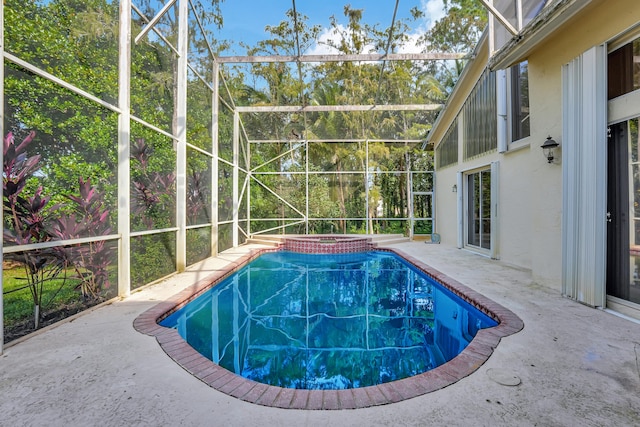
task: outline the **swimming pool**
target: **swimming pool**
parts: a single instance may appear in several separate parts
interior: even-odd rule
[[[498,325],[496,321],[464,301],[393,253],[374,251],[344,254],[304,254],[285,251],[264,254],[162,321],[161,326],[177,329],[181,337],[200,353],[230,371],[257,382],[286,388],[335,390],[370,386],[413,376],[437,367],[454,358],[470,343],[478,330]]]
[[[210,276],[186,288],[178,294],[141,314],[134,322],[134,326],[138,331],[155,337],[164,351],[187,371],[213,388],[245,401],[274,407],[300,409],[352,409],[396,402],[438,390],[454,383],[477,370],[488,358],[501,339],[522,329],[523,323],[514,313],[418,260],[396,249],[384,249],[402,257],[401,263],[410,262],[410,267],[439,282],[446,290],[447,298],[460,299],[467,305],[475,307],[498,323],[497,326],[478,330],[476,335],[461,353],[448,362],[419,374],[393,381],[389,375],[382,384],[335,390],[320,389],[304,390],[263,384],[237,375],[206,358],[189,345],[178,333],[178,328],[167,328],[158,324],[176,313],[190,302],[214,288],[228,286],[231,274],[238,271],[261,254],[273,249],[262,249],[248,253]],[[428,308],[430,304],[428,293],[414,287],[414,294],[411,305],[415,308]],[[390,329],[394,322],[398,323],[398,306],[390,303],[393,297],[379,303],[388,310],[397,310],[392,317],[379,322],[386,325],[386,330]],[[243,340],[232,340],[223,356],[243,353]],[[326,315],[332,310],[308,310],[308,319],[333,319]],[[240,322],[235,329],[231,324],[231,331],[240,337],[242,329]],[[430,333],[422,320],[425,341],[430,340]],[[412,338],[411,328],[405,328],[408,338]],[[292,315],[291,308],[296,309],[300,304],[292,304],[288,316]],[[238,296],[238,314],[243,304]],[[433,326],[438,329],[434,313]],[[455,321],[462,319],[458,312]],[[426,325],[433,329],[428,318]],[[288,323],[301,322],[297,318]],[[476,322],[466,323],[473,327]],[[257,307],[254,300],[251,307]],[[233,301],[230,310],[234,312]],[[369,346],[375,340],[370,338]],[[452,311],[449,316],[455,318]],[[404,323],[409,319],[405,316]]]

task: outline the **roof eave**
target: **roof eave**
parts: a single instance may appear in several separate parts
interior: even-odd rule
[[[550,37],[571,19],[577,13],[595,0],[558,0],[543,9],[540,13],[503,47],[493,54],[489,60],[488,65],[491,70],[502,69],[506,69],[521,62],[527,58],[531,51]]]

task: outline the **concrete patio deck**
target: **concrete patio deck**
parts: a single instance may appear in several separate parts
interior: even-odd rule
[[[640,324],[563,298],[556,292],[533,283],[529,273],[471,253],[442,245],[426,245],[422,241],[391,245],[439,270],[511,310],[525,322],[524,330],[503,339],[484,365],[467,377],[441,390],[397,403],[354,410],[317,411],[271,408],[245,402],[214,390],[184,370],[165,354],[154,338],[135,331],[132,322],[143,312],[243,255],[257,245],[248,245],[197,265],[189,271],[133,294],[130,298],[100,308],[9,347],[0,358],[0,425],[130,426],[201,425],[247,426],[251,425],[278,426],[444,425],[451,426],[633,426],[640,425]],[[518,386],[501,385],[502,376],[521,379]]]

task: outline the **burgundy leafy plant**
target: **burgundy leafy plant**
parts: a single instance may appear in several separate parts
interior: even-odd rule
[[[27,157],[26,149],[36,134],[32,132],[17,146],[13,134],[9,133],[4,139],[3,148],[3,207],[8,227],[4,231],[3,236],[6,243],[21,245],[49,242],[53,237],[47,223],[51,208],[47,206],[50,198],[43,196],[43,190],[40,186],[31,197],[22,194],[28,180],[38,170],[39,156]],[[41,308],[48,306],[64,284],[63,279],[48,302],[43,301],[45,285],[65,275],[68,261],[62,252],[55,248],[39,248],[22,252],[9,252],[4,255],[5,259],[24,265],[27,285],[31,293],[34,305],[34,327],[39,328]]]
[[[205,214],[209,211],[208,194],[204,180],[206,179],[205,174],[194,170],[191,173],[189,177],[189,182],[187,194],[187,212],[189,223],[194,224],[198,223],[203,211]],[[211,218],[206,218],[205,222],[210,222]]]
[[[3,206],[5,217],[4,242],[9,245],[22,245],[44,243],[54,240],[65,240],[83,237],[110,234],[109,211],[105,208],[101,197],[91,185],[89,180],[79,179],[80,196],[67,195],[74,204],[75,213],[54,220],[58,206],[49,206],[50,197],[43,195],[43,187],[38,187],[32,195],[24,194],[28,181],[39,169],[40,155],[28,157],[26,149],[36,135],[32,131],[20,144],[16,144],[14,136],[11,132],[4,138],[3,151]],[[26,286],[30,290],[34,304],[34,326],[38,329],[42,313],[52,302],[67,282],[69,269],[76,272],[75,278],[80,280],[80,287],[84,298],[98,298],[102,289],[109,286],[108,267],[113,249],[103,241],[81,245],[41,247],[21,252],[7,252],[4,259],[24,265]],[[45,284],[49,292],[48,300],[44,302]]]
[[[146,143],[145,140],[140,138],[132,145],[131,154],[132,159],[136,162],[137,170],[136,176],[132,180],[132,188],[133,192],[132,203],[132,213],[144,224],[147,229],[168,226],[169,224],[162,224],[163,212],[175,212],[175,173],[163,173],[149,170],[150,159],[153,154],[153,148]]]
[[[75,213],[59,219],[53,227],[54,234],[61,239],[74,239],[83,237],[105,235],[110,234],[111,230],[109,222],[109,210],[104,207],[103,199],[91,184],[90,179],[84,180],[79,178],[80,196],[66,195],[74,204]],[[112,248],[103,241],[89,243],[85,245],[75,245],[63,248],[66,252],[76,272],[76,278],[80,279],[80,288],[85,299],[98,299],[102,290],[109,287],[108,267],[110,263],[112,252]]]

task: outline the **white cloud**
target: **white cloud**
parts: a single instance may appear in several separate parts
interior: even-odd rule
[[[317,42],[307,50],[306,54],[311,55],[334,54],[339,54],[340,52],[329,44],[332,41],[334,45],[339,45],[343,35],[348,38],[350,29],[341,24],[340,24],[335,28],[324,28],[318,38]],[[373,51],[373,45],[366,45],[363,50],[364,53],[368,53]]]
[[[338,50],[327,44],[329,40],[340,40],[340,36],[335,29],[324,28],[318,38],[315,44],[308,49],[306,54],[312,55],[335,54],[339,53]]]
[[[445,16],[444,5],[442,0],[421,0],[421,8],[425,15],[425,21],[427,30],[432,28],[435,24],[435,22]]]
[[[442,0],[421,0],[420,7],[424,15],[421,22],[413,33],[405,34],[408,38],[404,45],[398,49],[398,53],[413,53],[420,52],[422,49],[417,43],[420,37],[434,26],[435,22],[445,16],[444,5]]]
[[[401,46],[397,49],[397,53],[413,53],[420,52],[421,48],[417,46],[418,40],[422,34],[421,32],[415,32],[417,33],[407,34],[408,40]]]
[[[407,34],[408,39],[403,46],[398,49],[398,53],[414,53],[419,52],[423,49],[417,45],[418,39],[435,25],[435,22],[445,16],[445,13],[443,0],[421,0],[420,4],[420,8],[424,15],[421,22],[413,33]]]
[[[398,49],[398,53],[413,53],[420,52],[422,48],[417,46],[418,38],[434,26],[436,21],[445,16],[444,5],[443,0],[420,0],[420,8],[424,13],[424,17],[414,32],[407,34],[408,40],[405,44]],[[334,54],[339,54],[338,50],[328,45],[329,40],[333,40],[334,44],[338,44],[343,34],[348,34],[349,29],[340,23],[336,29],[324,28],[318,38],[317,42],[308,49],[306,54],[311,55]],[[365,46],[364,53],[373,52],[373,46]]]

